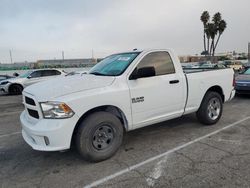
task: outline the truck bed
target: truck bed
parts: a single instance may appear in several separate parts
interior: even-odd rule
[[[214,86],[220,87],[223,91],[224,97],[224,102],[230,99],[230,95],[232,91],[233,87],[233,70],[229,68],[211,68],[205,69],[194,68],[190,69],[183,69],[183,70],[185,74],[188,87],[187,95],[187,102],[185,111],[194,112],[198,109],[203,98],[205,94],[208,89]]]
[[[183,72],[186,74],[188,74],[200,72],[204,72],[211,71],[220,70],[229,69],[227,68],[183,68]]]

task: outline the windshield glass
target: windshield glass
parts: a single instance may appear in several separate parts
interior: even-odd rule
[[[242,74],[245,74],[250,75],[250,68],[249,68]]]
[[[109,56],[100,62],[92,68],[89,72],[89,74],[99,75],[106,76],[117,76],[122,74],[127,68],[133,60],[137,57],[140,52],[130,52],[132,53],[127,53],[117,54]]]
[[[26,78],[34,71],[29,71],[19,76],[21,78]]]

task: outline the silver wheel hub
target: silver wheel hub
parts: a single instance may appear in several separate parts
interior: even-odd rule
[[[105,125],[101,125],[94,133],[92,140],[92,143],[94,147],[98,150],[102,150],[107,148],[112,144],[114,137],[114,132],[111,126],[110,126],[106,124]]]
[[[208,110],[207,108],[208,115],[210,119],[215,120],[219,117],[221,110],[221,106],[220,102],[218,98],[214,98],[210,99],[210,100],[208,104]]]

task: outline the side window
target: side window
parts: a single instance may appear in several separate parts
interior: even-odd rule
[[[155,68],[156,76],[161,75],[170,74],[175,73],[175,70],[173,62],[168,52],[160,51],[162,52],[153,52],[148,54],[143,58],[139,64],[138,63],[137,70],[138,68],[147,67],[151,67],[153,66]]]
[[[61,75],[61,72],[56,70],[52,70],[54,71],[54,75]]]
[[[53,76],[53,72],[50,70],[44,70],[42,76],[44,77],[49,76]]]
[[[42,75],[45,76],[51,76],[60,75],[61,73],[59,71],[55,70],[44,70]]]
[[[42,75],[42,71],[34,71],[36,72],[32,72],[30,75],[31,78],[35,78],[43,76]]]

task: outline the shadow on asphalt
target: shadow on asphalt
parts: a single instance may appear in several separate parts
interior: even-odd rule
[[[250,99],[250,94],[236,94],[235,98],[236,96],[236,98],[245,99]]]

